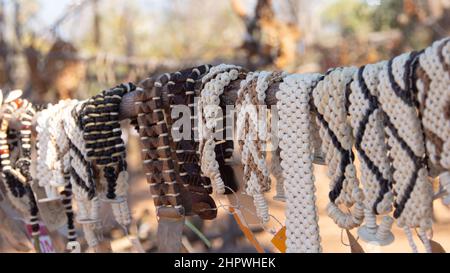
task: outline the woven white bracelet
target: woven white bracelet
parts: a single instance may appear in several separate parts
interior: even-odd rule
[[[287,200],[286,215],[287,241],[286,239],[287,252],[294,253],[321,252],[320,239],[316,202],[312,160],[313,156],[310,134],[310,95],[312,87],[321,76],[317,74],[308,74],[304,75],[292,75],[284,78],[284,82],[280,84],[280,89],[276,95],[278,101],[277,106],[279,117],[279,122],[278,135],[280,143],[281,166],[283,170],[284,184]]]

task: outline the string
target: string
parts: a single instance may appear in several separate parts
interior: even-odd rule
[[[341,236],[340,240],[341,238],[341,244],[347,247],[350,247],[351,246],[350,241],[348,244],[344,242],[344,238],[343,233],[344,235],[344,229],[341,229],[341,233],[340,238]]]
[[[351,247],[350,241],[348,244],[344,242],[344,238],[343,234],[345,229],[341,229],[341,244],[345,245],[343,246]],[[358,235],[355,239],[356,242],[359,242],[360,238]]]

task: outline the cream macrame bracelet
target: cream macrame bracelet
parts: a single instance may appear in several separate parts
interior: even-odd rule
[[[270,219],[267,202],[264,197],[264,193],[270,191],[271,184],[269,168],[266,159],[265,150],[267,145],[268,135],[268,112],[266,106],[266,92],[270,85],[283,79],[284,73],[274,72],[264,72],[249,73],[245,81],[241,81],[241,85],[236,102],[237,111],[238,115],[237,120],[237,131],[240,149],[242,153],[242,161],[244,168],[244,180],[247,194],[251,195],[254,200],[257,214],[263,223],[267,223]]]
[[[281,161],[282,172],[284,179],[284,186],[287,199],[286,216],[286,239],[287,252],[294,253],[314,253],[321,252],[320,239],[316,201],[312,159],[313,155],[311,143],[310,128],[311,121],[310,116],[310,95],[313,87],[322,75],[316,74],[306,74],[304,75],[293,75],[285,77],[276,95],[277,99],[277,108],[279,115],[279,124],[278,133]]]
[[[262,162],[258,162],[258,148],[256,142],[258,137],[258,117],[257,108],[260,103],[253,104],[257,98],[255,86],[259,76],[259,72],[249,73],[244,81],[241,82],[241,87],[238,93],[238,98],[236,102],[237,120],[236,124],[239,144],[242,155],[241,160],[244,167],[244,180],[246,193],[253,197],[257,214],[263,223],[269,222],[270,218],[268,210],[268,206],[263,194],[270,188],[267,187],[263,189],[264,185],[270,185],[268,168],[265,165],[265,160],[263,157]],[[252,90],[255,93],[251,94]]]
[[[433,194],[432,185],[428,178],[428,174],[423,132],[419,118],[413,83],[414,64],[417,60],[418,53],[407,53],[397,57],[385,64],[379,76],[380,80],[379,88],[380,94],[379,100],[385,114],[386,130],[390,152],[389,155],[392,161],[395,200],[394,207],[394,217],[397,221],[398,226],[406,229],[411,228],[420,228],[421,233],[432,229],[432,204]],[[428,240],[423,241],[427,245]]]
[[[348,115],[346,107],[346,88],[349,82],[351,81],[356,70],[355,68],[337,68],[329,72],[323,79],[319,81],[313,92],[313,109],[317,116],[317,122],[320,127],[320,134],[323,144],[323,150],[326,155],[326,162],[328,166],[328,174],[331,178],[330,202],[327,208],[328,215],[332,218],[339,227],[346,229],[351,229],[358,226],[362,223],[364,216],[364,206],[363,201],[364,197],[359,185],[354,164],[353,165],[354,156],[352,151],[353,139],[351,127],[348,121]],[[345,213],[338,206],[342,204],[349,208],[356,204],[353,213]]]
[[[233,81],[238,79],[241,67],[232,65],[221,64],[212,68],[206,76],[202,78],[203,88],[200,95],[200,99],[198,104],[199,124],[199,133],[200,143],[199,147],[200,155],[201,168],[204,175],[210,178],[216,192],[220,194],[225,193],[225,185],[220,175],[219,165],[216,159],[216,151],[215,153],[216,142],[214,134],[217,122],[223,119],[223,112],[221,117],[220,115],[221,109],[219,106],[220,102],[220,97],[223,93],[224,89]]]
[[[378,75],[385,63],[378,63],[380,64],[369,65],[360,68],[349,87],[351,93],[349,97],[350,104],[349,109],[350,118],[355,139],[355,146],[361,163],[361,182],[363,186],[365,198],[364,202],[365,206],[365,225],[358,230],[358,233],[362,239],[368,242],[373,242],[382,245],[386,245],[392,242],[394,238],[389,230],[393,220],[385,216],[379,229],[376,220],[376,215],[381,214],[386,214],[392,211],[393,200],[392,187],[392,172],[389,163],[385,141],[384,132],[383,112],[378,101],[379,92],[378,87],[379,82]]]
[[[437,169],[433,175],[436,176],[441,172],[450,170],[450,140],[448,136],[450,135],[450,92],[448,92],[450,84],[450,37],[436,42],[430,47],[426,49],[419,59],[419,66],[417,70],[418,79],[416,84],[418,91],[419,108],[422,116],[422,123],[426,139],[426,143],[427,153],[433,165]]]

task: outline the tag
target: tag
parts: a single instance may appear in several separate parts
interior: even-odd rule
[[[349,230],[346,230],[347,236],[348,237],[351,250],[351,253],[365,253],[363,248],[362,247],[351,233]]]
[[[254,246],[258,253],[265,253],[264,249],[260,244],[247,224],[244,217],[239,209],[236,209],[230,206],[229,210],[232,214],[236,222],[243,233],[249,242]]]
[[[67,220],[67,216],[66,216],[64,207],[61,201],[43,203],[39,203],[38,199],[39,200],[46,197],[45,189],[37,185],[37,183],[33,183],[32,188],[38,202],[36,202],[39,209],[39,213],[42,220],[50,231],[54,231],[62,227],[66,224]]]
[[[445,249],[440,244],[433,240],[430,240],[431,247],[432,249],[432,253],[446,253]]]
[[[39,242],[41,253],[56,253],[55,249],[52,242],[47,229],[43,223],[40,223],[40,229]],[[32,229],[31,225],[27,225],[27,230],[30,237],[32,237]]]
[[[271,242],[281,253],[286,253],[286,248],[287,250],[286,243],[286,227],[283,227],[273,238]]]

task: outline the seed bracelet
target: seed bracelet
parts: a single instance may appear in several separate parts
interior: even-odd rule
[[[173,139],[176,147],[177,163],[178,163],[180,176],[184,184],[188,186],[191,190],[200,191],[199,187],[203,187],[208,193],[211,193],[211,187],[209,179],[201,175],[201,171],[196,148],[197,148],[194,131],[195,123],[195,106],[194,102],[195,94],[195,85],[198,80],[207,73],[208,73],[211,66],[206,65],[180,72],[176,80],[173,80],[174,84],[169,87],[170,105],[172,109],[178,105],[189,106],[190,115],[189,119],[191,128],[183,128],[183,135],[184,131],[189,129],[189,139]],[[184,84],[181,88],[175,88],[177,79],[182,77]],[[172,116],[172,122],[175,123],[178,121],[177,117]],[[176,130],[180,131],[180,128],[172,128],[172,130]]]
[[[73,195],[78,207],[78,211],[76,220],[82,225],[85,237],[88,244],[91,248],[98,246],[103,239],[101,232],[102,226],[99,215],[100,201],[97,195],[94,177],[94,169],[92,165],[87,159],[87,153],[83,137],[83,133],[78,122],[83,105],[87,101],[71,101],[68,106],[64,108],[63,112],[64,120],[64,129],[69,141],[70,167],[70,178]]]
[[[183,186],[180,179],[175,170],[175,165],[172,156],[172,150],[170,145],[169,132],[163,107],[162,96],[162,89],[171,79],[171,74],[164,74],[156,81],[150,78],[141,83],[143,90],[136,102],[135,106],[139,113],[137,119],[139,126],[139,131],[142,148],[142,155],[144,162],[144,170],[150,186],[152,197],[158,212],[165,208],[172,208],[178,216],[182,216],[186,213],[183,206],[181,193]]]
[[[116,220],[120,225],[126,228],[131,224],[131,214],[127,202],[128,176],[126,158],[126,150],[124,142],[122,138],[122,132],[119,117],[120,104],[124,95],[137,89],[132,83],[128,84],[122,84],[112,89],[106,90],[87,101],[83,106],[79,122],[82,129],[88,159],[99,171],[103,176],[106,181],[102,186],[106,188],[106,201],[111,203],[113,213]],[[101,185],[104,180],[100,179]]]
[[[197,153],[198,142],[196,142],[196,133],[194,129],[196,125],[195,88],[196,84],[210,69],[210,65],[206,65],[177,72],[171,75],[171,79],[166,86],[169,99],[170,109],[170,113],[166,113],[168,118],[168,124],[171,128],[173,144],[176,156],[174,158],[178,167],[178,173],[185,187],[189,190],[192,204],[192,212],[197,213],[203,220],[213,220],[217,215],[216,206],[214,201],[210,196],[212,189],[210,180],[202,174],[200,166],[199,157]],[[183,110],[175,108],[180,105],[188,107],[189,113],[182,112],[184,118],[180,119],[178,110]]]

